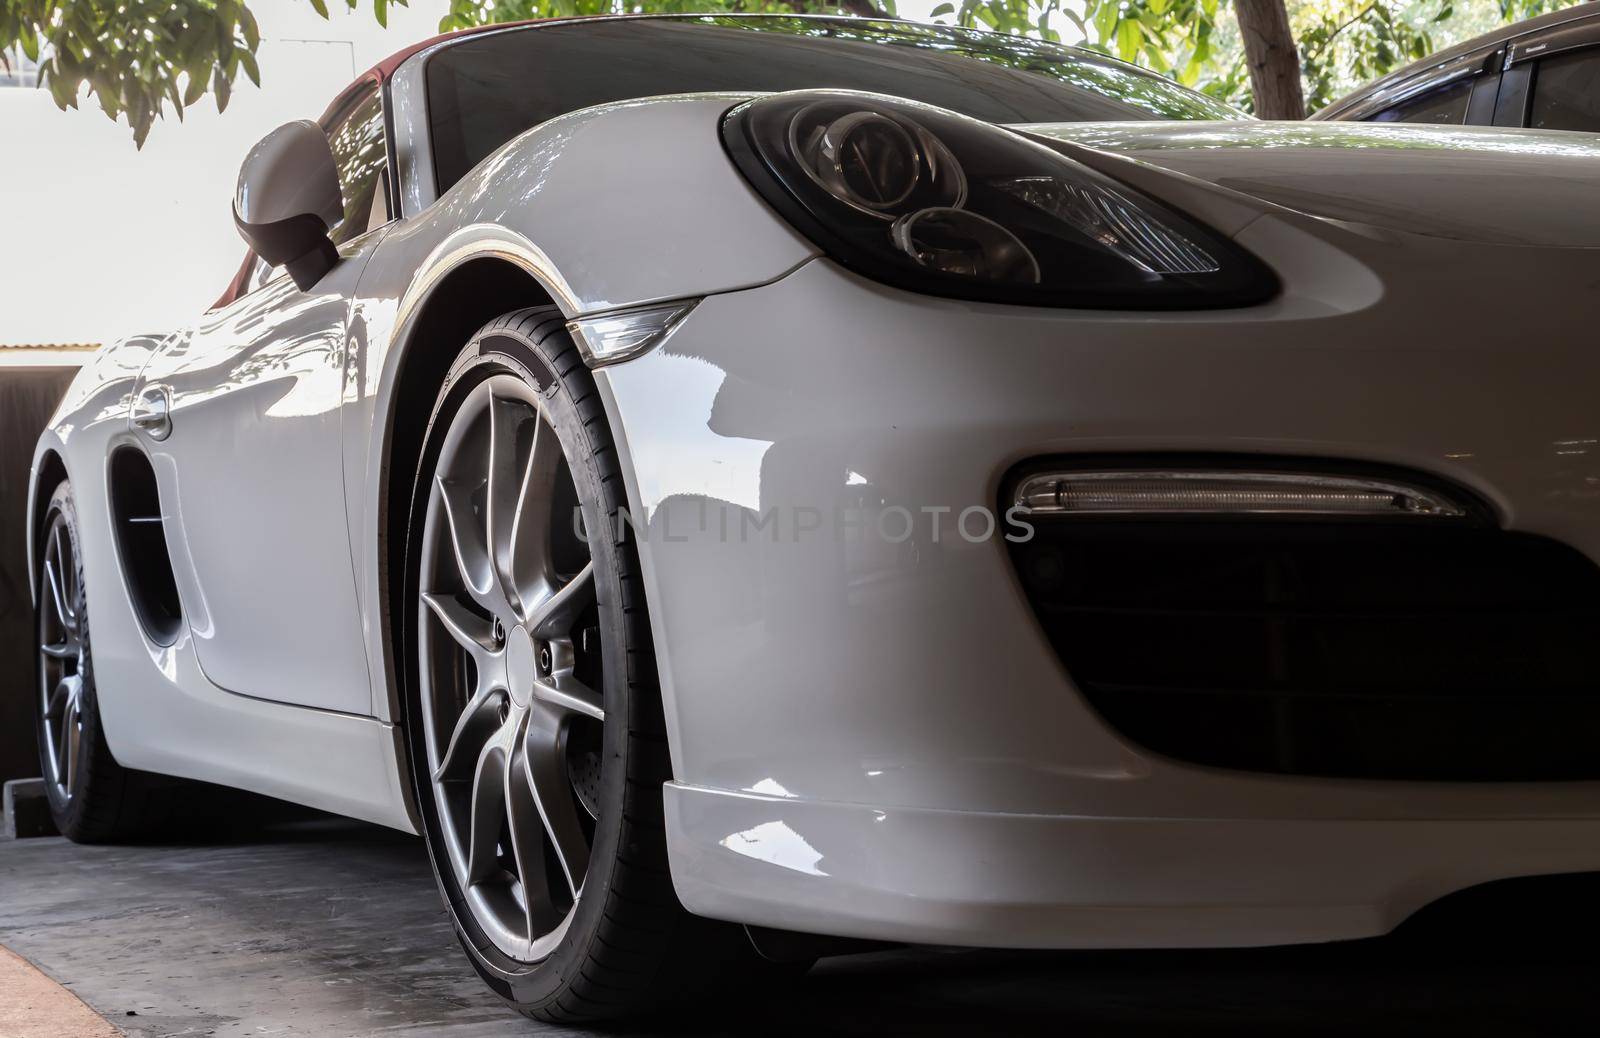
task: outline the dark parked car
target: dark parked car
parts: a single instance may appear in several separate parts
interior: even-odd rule
[[[1588,2],[1496,30],[1436,54],[1379,79],[1313,115],[1312,119],[1498,126],[1600,132],[1600,3]]]

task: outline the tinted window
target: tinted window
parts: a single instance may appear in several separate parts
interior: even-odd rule
[[[386,162],[385,137],[380,98],[375,88],[360,95],[341,112],[334,115],[328,130],[329,142],[339,174],[345,217],[330,235],[336,244],[341,244],[365,232],[368,228],[379,183]]]
[[[1546,59],[1539,64],[1536,74],[1528,125],[1537,128],[1567,130],[1600,131],[1600,48],[1591,48]]]
[[[903,96],[1000,123],[1169,119],[1231,119],[1244,117],[1232,108],[1161,77],[1099,55],[1023,37],[930,26],[849,19],[706,17],[574,23],[469,38],[434,55],[427,66],[428,102],[436,175],[443,190],[519,132],[567,112],[608,102],[675,93],[707,91],[756,92],[811,88],[848,88]]]
[[[1440,124],[1464,124],[1472,89],[1472,80],[1464,80],[1430,92],[1386,110],[1372,117],[1372,121]]]

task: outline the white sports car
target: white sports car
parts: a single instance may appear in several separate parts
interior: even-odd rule
[[[518,1010],[555,1020],[619,1013],[727,973],[709,963],[808,958],[837,938],[1013,947],[1217,946],[1319,941],[1378,934],[1447,892],[1500,877],[1600,868],[1600,358],[1589,317],[1600,297],[1600,144],[1588,137],[1486,128],[1257,123],[1166,80],[1085,52],[1018,38],[892,22],[719,16],[561,21],[450,35],[397,54],[340,95],[321,121],[282,126],[249,153],[233,213],[251,251],[226,295],[189,327],[120,341],[83,369],[37,448],[31,496],[42,760],[58,825],[80,841],[131,835],[183,804],[184,779],[233,786],[422,834],[467,954],[489,985]]]

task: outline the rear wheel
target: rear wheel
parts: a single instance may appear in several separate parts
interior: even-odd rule
[[[170,823],[174,815],[173,782],[120,766],[111,753],[100,717],[91,646],[87,593],[77,516],[70,482],[62,481],[51,495],[38,542],[36,629],[38,649],[37,733],[41,768],[53,821],[63,834],[78,842],[103,842],[147,834]]]
[[[490,986],[524,1014],[555,1021],[614,1016],[651,1004],[691,980],[685,958],[704,971],[708,954],[729,965],[753,958],[739,930],[691,917],[677,903],[666,868],[661,785],[670,776],[638,559],[617,523],[624,504],[615,451],[592,379],[553,307],[511,313],[482,329],[453,364],[430,420],[413,500],[408,548],[408,729],[415,782],[435,871],[470,959]]]

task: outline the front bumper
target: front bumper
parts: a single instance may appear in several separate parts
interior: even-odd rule
[[[1087,707],[1036,623],[998,537],[972,542],[953,527],[967,508],[995,508],[1002,475],[1025,458],[1091,453],[1197,451],[1331,458],[1399,466],[1457,482],[1489,501],[1503,526],[1553,537],[1600,559],[1600,426],[1592,406],[1600,359],[1563,315],[1594,292],[1596,252],[1480,246],[1267,216],[1238,235],[1284,277],[1285,295],[1251,310],[1159,315],[1046,311],[923,298],[874,286],[817,260],[770,286],[707,298],[660,350],[598,373],[627,473],[654,628],[675,778],[666,796],[669,847],[678,894],[693,912],[747,923],[871,938],[1021,947],[1234,945],[1333,939],[1383,932],[1421,904],[1467,885],[1508,876],[1600,868],[1600,783],[1411,783],[1273,776],[1179,764],[1129,744]],[[1520,308],[1493,294],[1494,270],[1519,271],[1539,296]],[[897,506],[916,516],[903,540],[873,519]]]
[[[667,821],[674,882],[683,904],[700,914],[783,929],[880,940],[1018,948],[1234,947],[1317,942],[1382,935],[1431,900],[1471,885],[1510,876],[1600,868],[1600,825],[1594,820],[1469,819],[1128,818],[908,809],[765,797],[672,784],[666,788]]]

